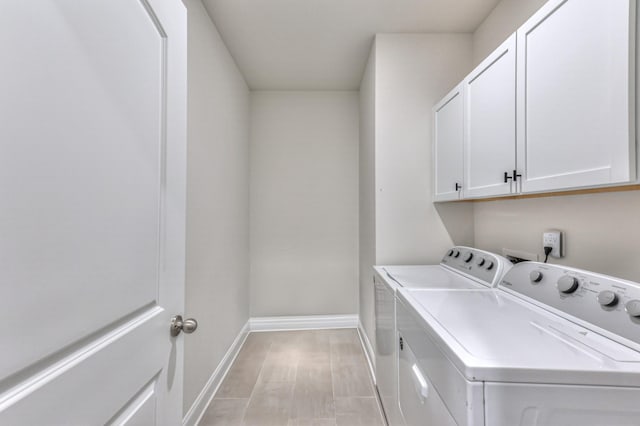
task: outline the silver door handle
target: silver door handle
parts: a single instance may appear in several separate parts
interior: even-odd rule
[[[197,321],[192,318],[184,320],[181,315],[176,315],[171,319],[170,328],[170,333],[172,337],[178,336],[182,330],[183,331],[188,334],[192,333],[197,329],[198,325]]]

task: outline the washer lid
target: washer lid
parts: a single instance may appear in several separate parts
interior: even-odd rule
[[[428,333],[440,344],[443,351],[469,380],[548,383],[627,385],[640,386],[640,353],[571,322],[499,290],[479,291],[447,291],[437,290],[427,291],[400,289],[401,298],[414,309],[421,318]]]
[[[379,267],[385,272],[386,276],[402,287],[410,288],[465,289],[483,288],[484,286],[477,282],[439,265],[421,265],[417,266],[411,265],[403,266],[387,266]]]

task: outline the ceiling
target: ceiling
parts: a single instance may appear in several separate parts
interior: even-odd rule
[[[358,89],[374,35],[378,33],[455,32],[473,32],[500,0],[202,0],[251,89],[256,90],[354,90]]]

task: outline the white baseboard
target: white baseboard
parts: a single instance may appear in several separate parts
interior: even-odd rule
[[[254,317],[249,319],[250,329],[252,332],[263,331],[289,330],[316,329],[345,328],[358,328],[358,315],[311,315],[309,316],[290,316],[268,317]]]
[[[183,419],[183,426],[194,426],[198,424],[207,408],[211,402],[217,390],[240,350],[249,333],[250,325],[249,321],[247,321],[213,373]]]
[[[372,346],[368,337],[361,322],[358,320],[358,334],[360,338],[366,357],[368,364],[371,376],[373,380],[374,384],[376,384],[375,365],[375,355]]]

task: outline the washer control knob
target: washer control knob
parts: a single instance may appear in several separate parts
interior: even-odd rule
[[[603,306],[609,307],[614,306],[617,304],[618,300],[616,293],[610,290],[604,290],[599,293],[597,297],[598,303]]]
[[[574,277],[566,275],[560,278],[557,282],[557,287],[559,291],[563,293],[568,294],[572,293],[576,291],[578,287],[578,280]]]
[[[483,266],[485,264],[486,260],[485,258],[478,258],[476,262],[477,265],[479,266]]]
[[[489,270],[493,269],[494,265],[494,262],[490,260],[488,261],[487,261],[486,265],[486,269]]]
[[[458,258],[460,256],[460,252],[458,250],[454,250],[453,255],[453,257]]]
[[[454,251],[453,249],[452,249],[448,251],[447,256],[451,257],[453,255]]]
[[[626,312],[632,317],[640,317],[640,300],[635,299],[630,301],[626,303],[625,308]]]
[[[543,277],[543,273],[538,270],[535,270],[530,272],[529,276],[532,283],[537,283],[541,281]]]
[[[472,260],[473,256],[473,253],[469,252],[467,252],[464,256],[463,260],[467,263],[468,263]]]

